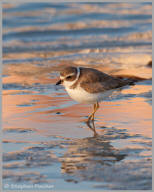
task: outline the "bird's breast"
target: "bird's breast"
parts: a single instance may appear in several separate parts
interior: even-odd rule
[[[102,93],[103,92],[99,93],[89,93],[83,89],[79,86],[74,89],[71,89],[67,87],[65,87],[66,90],[70,97],[76,101],[80,103],[84,103],[91,104],[98,102],[111,95],[113,91],[114,90],[110,90]]]

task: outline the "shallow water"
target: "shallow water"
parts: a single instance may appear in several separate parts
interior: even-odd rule
[[[152,60],[152,3],[66,3],[62,4],[50,3],[22,3],[20,4],[3,4],[3,121],[3,178],[4,188],[17,190],[18,188],[39,190],[42,186],[43,190],[50,188],[56,190],[89,190],[118,189],[127,190],[136,189],[143,190],[152,188],[152,174],[151,167],[152,155],[151,151],[152,145],[152,96],[151,68],[147,67],[147,63]],[[148,79],[127,87],[101,103],[96,115],[95,125],[99,136],[93,138],[93,133],[84,122],[91,111],[93,106],[78,104],[69,98],[63,87],[54,85],[58,79],[59,71],[62,67],[70,64],[78,66],[92,67],[112,75],[130,75]]]

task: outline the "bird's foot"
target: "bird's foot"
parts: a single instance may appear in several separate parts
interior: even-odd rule
[[[89,117],[88,120],[86,122],[87,126],[93,131],[94,135],[94,137],[98,136],[98,134],[95,129],[94,120],[93,118],[92,121]],[[91,121],[92,123],[93,126],[91,126]]]
[[[95,137],[99,136],[99,134],[95,131],[93,136]]]

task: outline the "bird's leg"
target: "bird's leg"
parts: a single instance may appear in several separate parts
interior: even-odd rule
[[[94,135],[94,137],[98,136],[98,134],[95,129],[94,121],[92,121],[92,125],[91,127],[90,121],[88,121],[86,122],[88,127],[93,131]]]
[[[94,121],[94,117],[95,113],[98,109],[99,108],[99,104],[98,101],[95,105],[94,111],[91,117],[92,122],[93,126],[94,137],[98,136],[98,133],[96,131]]]
[[[89,115],[87,122],[88,122],[92,119],[94,118],[93,115],[95,112],[96,104],[94,104],[93,107],[93,111],[91,115]]]
[[[94,116],[99,107],[99,103],[97,102],[93,113],[91,119],[93,122],[94,120]]]
[[[94,103],[94,109],[92,113],[88,118],[88,123],[90,120],[94,121],[94,117],[95,113],[98,109],[99,107],[99,105],[98,101],[95,105]]]
[[[94,104],[93,112],[92,113],[88,118],[87,122],[86,122],[89,128],[94,132],[94,136],[97,136],[98,135],[95,129],[94,120],[94,115],[97,110],[99,107],[99,103],[97,102],[98,103]],[[90,125],[90,119],[92,122],[93,127]]]
[[[92,129],[94,133],[94,137],[98,136],[98,133],[96,131],[94,121],[92,121],[93,127],[93,129]]]

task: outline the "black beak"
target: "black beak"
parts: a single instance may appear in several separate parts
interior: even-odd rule
[[[62,80],[60,80],[55,84],[58,85],[62,84]]]

